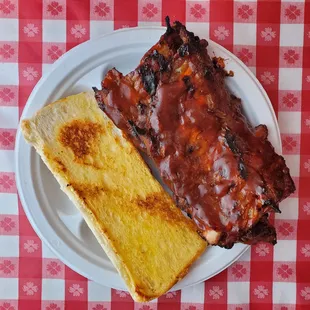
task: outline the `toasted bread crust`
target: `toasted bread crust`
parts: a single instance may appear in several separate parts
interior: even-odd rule
[[[187,273],[190,266],[206,248],[206,244],[197,233],[195,225],[183,215],[152,175],[138,152],[116,129],[114,125],[98,107],[92,93],[83,93],[78,95],[68,97],[47,106],[41,110],[31,119],[22,121],[21,126],[25,139],[35,147],[42,159],[58,181],[62,189],[79,209],[88,225],[107,254],[123,278],[133,298],[140,302],[157,298],[168,290]]]

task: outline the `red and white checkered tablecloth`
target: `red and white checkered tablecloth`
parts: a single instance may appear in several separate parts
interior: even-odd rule
[[[136,309],[147,310],[179,310],[226,309],[230,310],[263,309],[285,310],[310,309],[310,1],[251,0],[247,1],[136,0],[0,0],[0,310],[63,310],[110,310]],[[59,56],[81,42],[119,28],[162,24],[166,15],[186,23],[187,27],[203,37],[210,38],[232,51],[250,67],[267,91],[278,117],[285,157],[298,190],[281,205],[283,213],[275,217],[274,222],[278,232],[278,244],[274,247],[264,243],[254,246],[237,262],[217,276],[206,282],[184,290],[166,294],[154,302],[143,304],[134,303],[128,293],[99,286],[72,271],[53,255],[37,236],[29,224],[17,195],[14,174],[14,141],[20,115],[31,91],[42,75]]]

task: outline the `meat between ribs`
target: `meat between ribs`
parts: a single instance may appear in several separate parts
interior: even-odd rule
[[[139,149],[145,152],[154,160],[164,181],[173,192],[177,203],[195,222],[201,235],[210,243],[229,248],[236,242],[253,244],[262,241],[276,244],[276,231],[267,219],[270,212],[280,212],[278,204],[296,190],[283,157],[275,153],[273,146],[267,139],[268,131],[264,124],[253,128],[242,113],[241,101],[229,92],[225,85],[226,72],[221,59],[211,58],[207,53],[207,40],[201,40],[178,22],[171,26],[167,18],[167,31],[153,47],[145,54],[136,70],[124,76],[115,69],[110,70],[102,82],[102,90],[96,90],[96,98],[100,106],[120,129],[122,129]]]

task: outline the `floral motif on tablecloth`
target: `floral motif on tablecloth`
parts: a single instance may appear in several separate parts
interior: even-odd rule
[[[12,304],[8,302],[5,302],[0,305],[0,310],[16,310],[16,309]]]
[[[47,12],[52,15],[55,16],[59,15],[63,11],[63,7],[60,3],[56,1],[54,1],[50,2],[47,6]]]
[[[84,292],[84,288],[82,287],[78,284],[72,284],[69,288],[69,293],[73,294],[72,295],[72,296],[77,297],[81,296]]]
[[[78,24],[74,25],[71,29],[70,32],[76,39],[80,39],[86,35],[86,28],[84,27],[80,24]]]
[[[4,1],[0,2],[0,12],[4,13],[4,15],[9,15],[14,11],[15,11],[16,6],[15,6],[14,2],[13,2],[9,0],[2,0]]]
[[[262,257],[264,257],[270,253],[269,247],[266,244],[262,243],[260,244],[258,244],[255,249],[256,254],[257,254]]]
[[[287,264],[283,264],[277,268],[277,273],[282,279],[286,279],[290,278],[293,274],[293,269]]]
[[[305,256],[303,257],[309,258],[310,256],[310,244],[306,244],[301,248],[301,253]]]
[[[224,40],[228,37],[229,37],[230,33],[228,29],[227,30],[225,26],[219,26],[218,28],[214,30],[214,35],[219,41],[223,41]]]
[[[26,241],[23,246],[27,253],[33,253],[37,250],[39,249],[39,245],[33,240],[30,239]]]
[[[32,282],[26,282],[28,283],[24,284],[22,288],[24,293],[29,296],[32,296],[38,292],[38,286],[36,285]]]
[[[265,29],[261,31],[261,37],[265,40],[263,41],[269,42],[273,40],[276,36],[276,31],[275,31],[270,27],[266,27]]]
[[[303,298],[303,299],[307,301],[310,300],[310,287],[307,286],[303,288],[300,292],[300,294]]]
[[[224,290],[219,287],[221,286],[214,286],[210,289],[209,290],[209,296],[213,299],[217,300],[224,296]]]
[[[24,25],[23,31],[25,35],[26,33],[27,37],[32,38],[36,36],[39,32],[39,28],[34,24],[32,23],[28,23],[25,27]]]
[[[1,272],[7,275],[11,274],[15,269],[15,265],[14,264],[11,260],[7,259],[2,260],[4,261],[0,261],[0,272]]]
[[[4,231],[9,232],[16,227],[16,223],[15,222],[11,217],[7,216],[5,217],[4,218],[4,219],[0,221],[0,226]]]
[[[157,15],[159,11],[158,7],[155,4],[151,3],[147,3],[142,9],[142,14],[148,18],[149,19],[151,19]]]
[[[269,291],[269,290],[262,285],[258,285],[260,286],[256,286],[258,287],[253,290],[255,291],[253,291],[255,296],[259,299],[264,299],[267,295],[268,297]]]

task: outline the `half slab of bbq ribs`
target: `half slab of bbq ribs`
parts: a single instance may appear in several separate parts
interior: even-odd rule
[[[211,59],[207,51],[207,40],[201,40],[178,22],[171,26],[167,18],[167,31],[153,47],[145,54],[136,70],[124,76],[115,69],[109,71],[102,83],[102,90],[96,90],[96,98],[100,106],[120,129],[124,131],[138,148],[148,154],[154,161],[159,170],[163,180],[173,192],[177,203],[197,225],[201,235],[210,243],[229,248],[237,241],[252,244],[262,241],[276,243],[276,231],[267,219],[270,212],[279,212],[278,203],[295,191],[295,187],[283,158],[275,153],[273,146],[267,139],[268,132],[266,126],[262,125],[253,128],[242,113],[241,101],[230,93],[225,86],[225,78],[228,74],[223,68],[223,60],[215,58]]]

